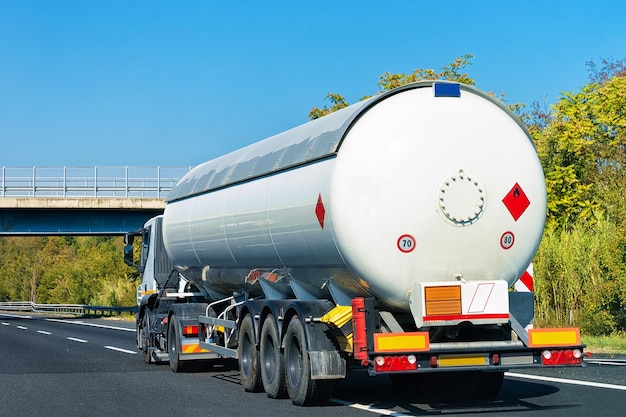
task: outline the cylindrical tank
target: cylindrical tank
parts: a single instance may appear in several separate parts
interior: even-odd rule
[[[254,272],[276,270],[293,280],[318,287],[327,281],[353,295],[369,294],[389,306],[408,311],[407,293],[418,282],[494,280],[501,279],[512,285],[527,267],[539,244],[544,227],[546,210],[546,192],[543,174],[532,140],[517,118],[498,100],[472,87],[450,82],[418,82],[387,92],[196,167],[169,194],[163,222],[165,246],[175,265],[191,280],[212,295],[242,290]]]

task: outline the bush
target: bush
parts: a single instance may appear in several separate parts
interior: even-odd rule
[[[626,304],[623,300],[626,293],[625,265],[623,256],[624,238],[613,223],[599,218],[594,225],[577,225],[569,230],[547,230],[534,261],[535,273],[536,311],[535,319],[538,325],[561,326],[579,326],[584,333],[592,335],[606,335],[626,329]]]

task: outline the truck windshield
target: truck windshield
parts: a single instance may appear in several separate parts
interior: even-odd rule
[[[142,234],[142,242],[141,259],[141,263],[142,267],[145,266],[149,252],[150,244],[151,226],[147,226],[149,227],[144,228]]]

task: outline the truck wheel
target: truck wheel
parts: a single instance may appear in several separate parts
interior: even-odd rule
[[[281,346],[276,323],[272,316],[268,316],[264,322],[262,328],[260,340],[260,351],[261,377],[264,390],[270,398],[284,398],[286,395],[285,378],[285,366],[283,354],[281,352]]]
[[[138,344],[138,348],[142,351],[143,355],[143,359],[146,364],[150,364],[154,362],[151,356],[150,351],[150,345],[149,330],[150,326],[149,321],[149,316],[147,312],[142,316],[139,326],[137,338]]]
[[[248,313],[243,319],[239,331],[238,355],[239,359],[240,376],[243,387],[248,392],[261,392],[262,388],[261,379],[261,375],[259,363],[259,357],[254,340],[254,328],[252,318]]]
[[[185,371],[185,367],[184,362],[180,360],[180,351],[181,347],[179,335],[180,335],[180,326],[176,316],[172,315],[169,320],[167,343],[168,347],[169,361],[169,365],[172,371],[176,373],[183,372]]]
[[[313,380],[311,377],[309,357],[307,350],[305,334],[303,325],[298,316],[293,316],[288,326],[285,336],[285,349],[286,383],[287,391],[294,405],[302,406],[307,405],[323,404],[327,401],[331,393],[333,381],[319,380]]]

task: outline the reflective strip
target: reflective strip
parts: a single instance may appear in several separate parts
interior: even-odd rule
[[[465,355],[441,355],[438,360],[438,366],[442,367],[459,366],[485,366],[489,365],[489,361],[488,354],[469,354]]]
[[[575,346],[580,346],[580,333],[579,328],[569,328],[557,329],[546,328],[542,329],[528,329],[529,347],[533,348],[538,347],[552,347]]]
[[[428,332],[410,332],[408,333],[378,333],[374,334],[374,348],[375,352],[410,352],[429,351],[430,349]]]
[[[210,352],[209,350],[204,349],[200,347],[199,343],[197,344],[183,344],[181,350],[183,354],[199,353],[203,353]]]

